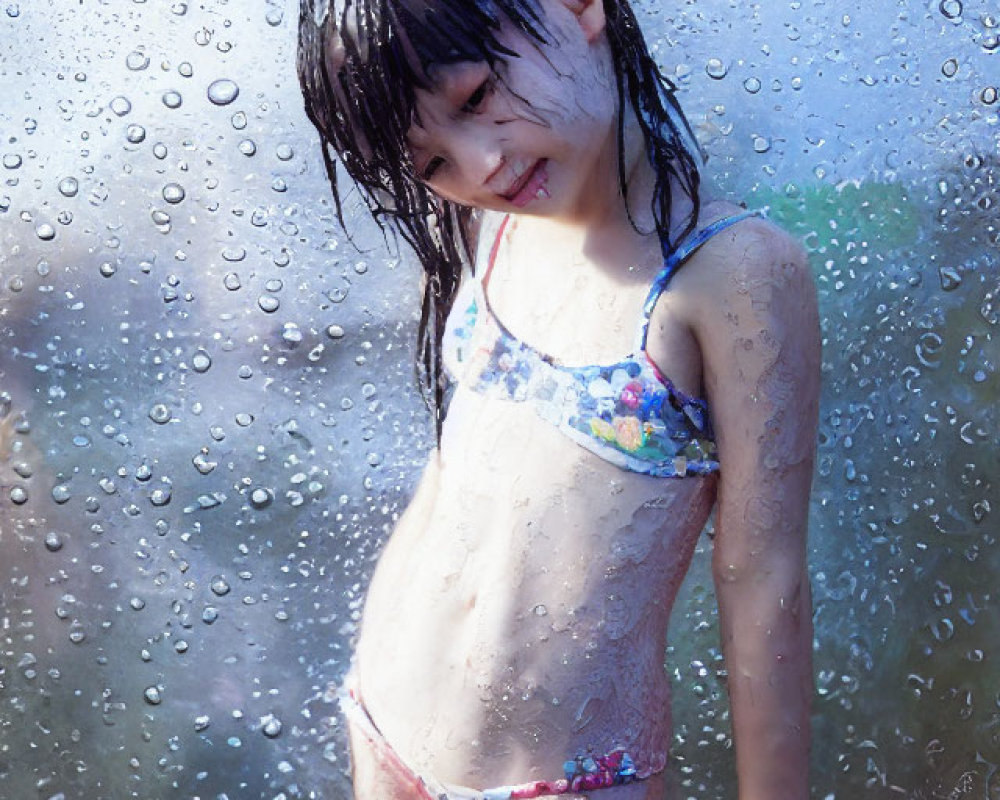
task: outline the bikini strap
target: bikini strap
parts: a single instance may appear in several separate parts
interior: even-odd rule
[[[737,223],[752,216],[762,216],[763,212],[759,210],[749,210],[715,220],[704,227],[693,232],[683,240],[675,250],[665,259],[664,266],[654,279],[651,285],[645,301],[636,337],[635,353],[643,352],[646,347],[649,326],[652,313],[659,298],[678,269],[706,242],[716,234]]]

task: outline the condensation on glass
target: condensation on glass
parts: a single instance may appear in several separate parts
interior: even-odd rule
[[[15,798],[183,797],[222,798],[349,797],[342,730],[333,701],[374,559],[406,501],[431,439],[411,378],[419,270],[394,254],[349,198],[353,245],[335,221],[314,132],[303,115],[294,70],[295,2],[43,4],[19,0],[0,8],[0,405],[0,795]],[[642,2],[636,5],[664,71],[677,83],[723,192],[769,213],[806,243],[817,280],[823,321],[824,389],[810,542],[816,630],[814,797],[997,797],[1000,790],[1000,615],[997,608],[998,324],[1000,317],[1000,12],[988,2]],[[667,664],[675,683],[673,767],[688,798],[734,796],[731,743],[706,537],[676,609]]]

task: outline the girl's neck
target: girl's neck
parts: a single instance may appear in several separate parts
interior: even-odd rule
[[[583,199],[567,214],[555,217],[539,216],[522,216],[516,221],[522,230],[545,241],[562,243],[588,253],[593,261],[612,263],[620,260],[623,253],[651,250],[658,253],[659,240],[652,207],[656,173],[647,155],[643,133],[632,107],[627,105],[623,142],[623,162],[627,192],[624,197],[620,189],[618,169],[617,131],[613,131],[583,192]],[[682,230],[692,208],[691,201],[671,175],[671,217],[669,227],[673,239]]]

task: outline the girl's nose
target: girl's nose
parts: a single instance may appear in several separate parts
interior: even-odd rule
[[[477,188],[485,186],[491,182],[504,166],[505,159],[497,142],[488,140],[480,131],[457,137],[453,145],[452,159],[459,165],[463,178]]]

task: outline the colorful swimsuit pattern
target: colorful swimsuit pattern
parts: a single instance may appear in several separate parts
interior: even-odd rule
[[[713,235],[758,212],[748,211],[717,220],[689,236],[668,258],[652,284],[643,307],[632,353],[622,360],[608,365],[564,366],[512,335],[491,310],[485,288],[509,217],[504,219],[496,235],[483,276],[466,282],[460,290],[444,336],[445,367],[453,378],[466,382],[479,393],[518,402],[531,402],[538,414],[582,446],[623,469],[663,477],[680,477],[718,472],[719,463],[706,401],[683,393],[661,374],[646,352],[649,323],[656,302],[679,267]]]
[[[529,800],[536,798],[594,791],[646,779],[663,767],[640,772],[630,756],[621,748],[602,756],[580,756],[564,763],[564,777],[554,780],[539,780],[481,790],[442,784],[429,776],[420,774],[403,761],[375,723],[363,702],[355,673],[352,669],[346,677],[338,697],[342,714],[352,723],[354,735],[363,737],[379,764],[380,771],[391,779],[395,786],[405,791],[406,797],[415,800]]]

